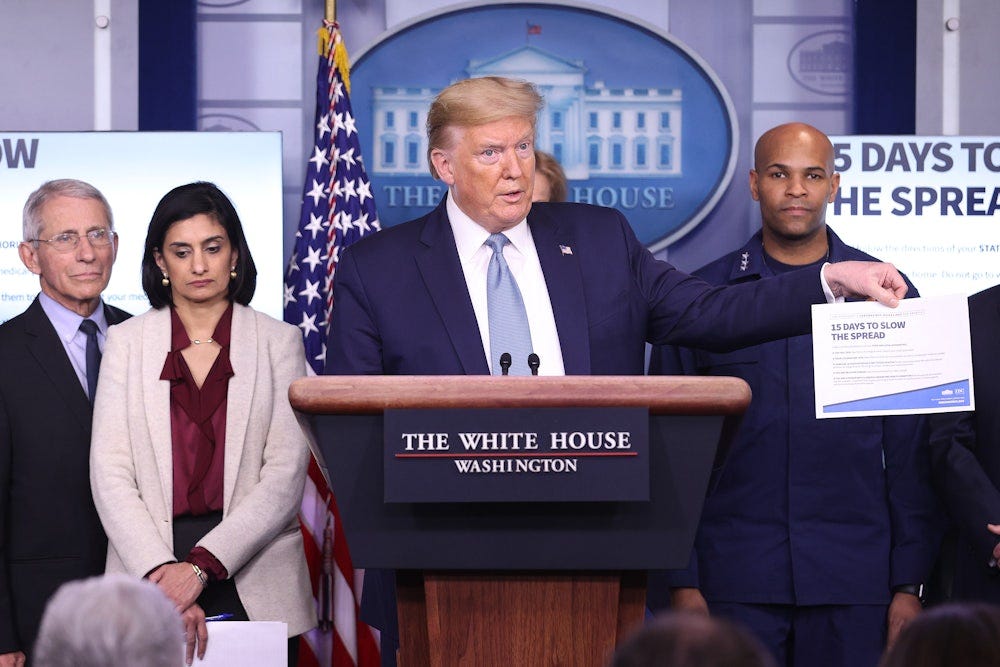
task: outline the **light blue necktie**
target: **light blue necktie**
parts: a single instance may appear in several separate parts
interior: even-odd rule
[[[509,375],[530,375],[527,359],[532,350],[530,331],[526,312],[519,288],[503,255],[503,247],[510,242],[505,235],[498,233],[490,236],[485,243],[494,251],[487,270],[487,298],[492,370],[492,375],[502,375],[502,370],[499,361],[504,352],[511,354],[512,363]]]

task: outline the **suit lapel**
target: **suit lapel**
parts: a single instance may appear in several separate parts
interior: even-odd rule
[[[259,339],[254,313],[250,308],[234,303],[231,332],[230,361],[234,375],[230,378],[227,397],[226,426],[224,461],[224,510],[228,512],[235,486],[247,433],[249,420],[254,418],[251,409],[254,388],[256,383]]]
[[[36,297],[26,312],[25,323],[25,330],[29,337],[27,344],[28,350],[53,384],[56,394],[60,400],[79,421],[87,433],[91,431],[92,408],[63,344]]]
[[[166,358],[171,346],[171,332],[170,309],[166,307],[150,312],[143,318],[140,371],[149,436],[162,486],[164,507],[172,514],[173,502],[173,468],[170,405],[170,381],[160,379]]]
[[[125,311],[113,307],[107,304],[103,304],[104,314],[105,312],[105,318],[109,326],[121,323],[132,316]]]
[[[414,255],[416,263],[432,300],[443,321],[452,344],[459,358],[464,374],[489,374],[488,367],[478,325],[469,295],[454,239],[443,202],[429,215],[420,239],[421,244]],[[456,286],[464,287],[456,293]]]
[[[574,249],[574,238],[553,220],[548,210],[539,211],[540,207],[533,207],[528,217],[528,221],[548,290],[558,333],[566,375],[587,375],[591,373],[588,319],[579,256]]]

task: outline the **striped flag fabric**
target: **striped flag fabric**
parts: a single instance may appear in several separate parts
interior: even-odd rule
[[[333,284],[341,250],[365,236],[380,230],[370,184],[364,168],[355,121],[349,98],[349,62],[337,22],[325,21],[319,32],[320,42],[314,144],[308,163],[295,247],[286,272],[284,290],[284,320],[301,328],[308,362],[315,373],[322,374],[326,358],[326,340],[333,303]],[[357,618],[363,572],[354,570],[335,500],[317,461],[311,459],[300,519],[319,617],[319,627],[303,637],[298,663],[300,667],[379,667],[380,658],[376,632]]]

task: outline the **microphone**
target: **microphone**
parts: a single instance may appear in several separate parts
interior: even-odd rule
[[[540,359],[538,355],[534,353],[530,353],[528,357],[527,362],[533,376],[537,376],[540,363]]]
[[[500,355],[499,362],[503,376],[507,376],[509,372],[509,369],[512,363],[512,359],[510,353],[505,352]]]

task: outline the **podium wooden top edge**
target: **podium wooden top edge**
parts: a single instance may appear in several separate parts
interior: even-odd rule
[[[752,391],[743,379],[728,377],[657,376],[572,376],[550,377],[434,376],[320,376],[301,378],[290,384],[289,395],[291,405],[298,411],[309,414],[379,414],[387,409],[411,408],[416,409],[542,407],[648,407],[651,414],[740,415],[747,409]]]

